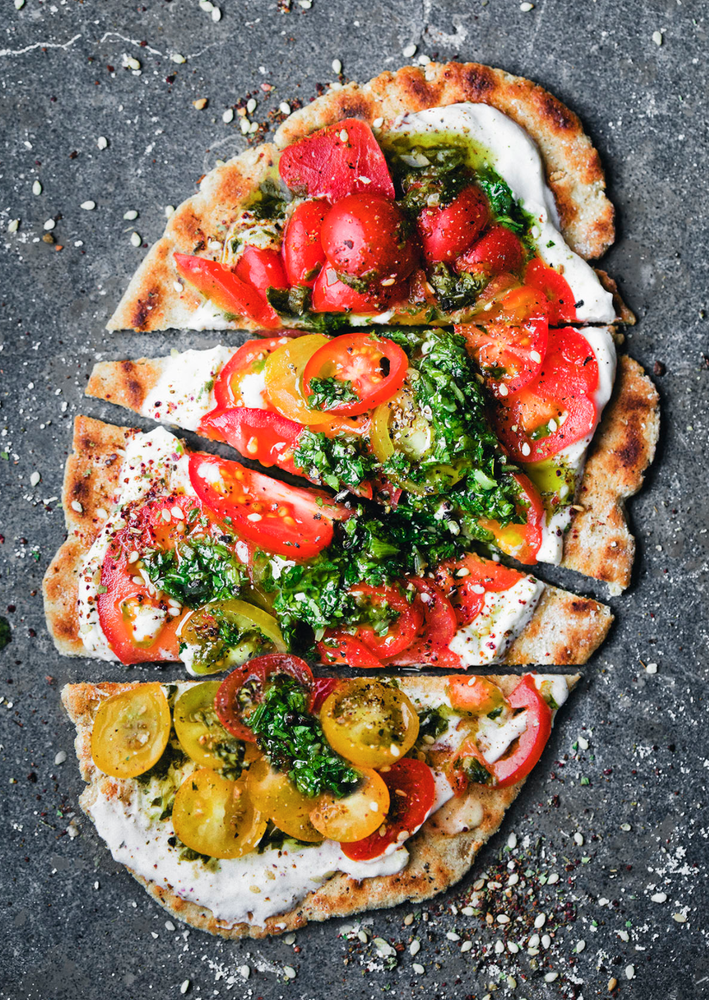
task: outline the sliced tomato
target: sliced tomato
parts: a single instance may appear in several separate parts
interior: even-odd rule
[[[298,205],[290,216],[285,230],[282,251],[287,278],[291,285],[298,285],[312,288],[319,272],[325,261],[325,254],[321,241],[321,233],[323,221],[330,207],[325,200],[307,200]]]
[[[238,348],[222,369],[214,386],[214,395],[218,409],[249,405],[253,406],[251,399],[247,402],[244,396],[244,380],[247,376],[259,374],[263,369],[267,356],[288,342],[288,337],[274,337],[250,340]],[[262,388],[259,395],[266,405],[267,399]]]
[[[304,193],[311,198],[325,198],[334,203],[347,195],[364,192],[383,195],[391,199],[395,196],[394,187],[384,155],[369,125],[359,119],[349,118],[320,129],[283,150],[279,162],[279,172],[282,179],[291,190]]]
[[[359,292],[340,280],[335,269],[326,264],[320,272],[315,282],[312,297],[312,308],[314,312],[354,312],[358,314],[372,315],[381,311],[388,296],[389,289],[381,289],[381,296]]]
[[[321,707],[329,696],[342,682],[342,678],[330,677],[315,677],[313,680],[309,710],[314,714],[319,715]]]
[[[386,661],[390,665],[403,666],[429,664],[446,669],[456,669],[461,667],[460,657],[447,648],[459,625],[455,610],[441,588],[430,580],[418,577],[407,579],[418,591],[417,601],[421,606],[423,614],[423,625],[419,636],[403,651]]]
[[[537,257],[529,262],[525,270],[524,278],[525,284],[541,292],[547,301],[548,318],[549,324],[553,326],[577,321],[577,314],[574,293],[565,278],[558,272],[544,263],[541,258]]]
[[[251,245],[246,245],[240,256],[236,265],[235,272],[238,277],[255,288],[267,302],[267,293],[269,288],[282,289],[287,289],[289,285],[281,255],[278,251]]]
[[[520,275],[523,269],[526,255],[522,241],[509,229],[501,224],[492,227],[460,257],[455,262],[454,266],[457,272],[465,271],[491,278],[506,272]]]
[[[592,432],[598,420],[598,414],[593,395],[598,387],[599,371],[595,354],[581,332],[572,327],[549,330],[548,348],[539,376],[525,386],[507,401],[499,402],[495,414],[495,423],[498,434],[512,457],[520,463],[540,461],[554,455]]]
[[[303,425],[287,419],[274,411],[243,407],[217,408],[206,415],[200,423],[199,432],[210,439],[225,441],[246,457],[258,461],[265,466],[274,466],[294,474],[299,474],[293,462],[293,455],[298,438],[303,431]]]
[[[483,518],[477,522],[480,526],[493,533],[497,547],[503,552],[526,565],[535,564],[543,538],[543,530],[546,514],[542,499],[537,489],[528,476],[521,473],[513,475],[522,489],[518,506],[519,512],[526,516],[526,520],[523,524],[511,523],[504,526],[497,521]]]
[[[377,586],[361,583],[350,589],[350,593],[357,603],[389,610],[397,615],[385,633],[379,634],[371,625],[361,624],[354,630],[340,628],[325,631],[325,641],[319,644],[319,650],[327,662],[344,663],[354,666],[377,668],[381,666],[383,660],[393,657],[409,647],[416,637],[423,623],[422,604],[412,603],[395,587]]]
[[[197,453],[190,456],[189,469],[190,480],[200,500],[225,518],[230,517],[233,528],[240,536],[267,552],[287,556],[298,561],[313,557],[329,545],[333,536],[333,519],[343,519],[351,515],[344,506],[333,503],[326,493],[291,486],[249,469],[236,462],[224,460],[214,456]]]
[[[310,381],[314,379],[333,378],[342,383],[348,383],[347,388],[358,397],[356,401],[344,402],[327,407],[328,412],[350,416],[360,415],[392,397],[403,385],[409,365],[407,354],[394,341],[369,334],[355,333],[336,337],[320,348],[308,361],[303,374],[303,392],[306,398],[314,392]]]
[[[338,201],[327,213],[322,226],[322,245],[328,260],[338,273],[367,280],[372,284],[386,281],[386,287],[407,277],[416,265],[416,255],[413,243],[407,237],[405,230],[405,217],[395,203],[382,195],[366,193],[348,196]]]
[[[361,840],[342,844],[343,853],[354,861],[367,861],[380,856],[390,844],[399,843],[411,835],[423,824],[435,801],[436,788],[432,770],[426,763],[414,758],[404,758],[380,773],[390,793],[390,806],[382,826],[369,836]]]
[[[450,676],[447,681],[448,693],[451,706],[454,710],[466,712],[480,717],[506,705],[501,689],[491,681],[484,677],[476,676],[469,677],[463,676]]]
[[[214,705],[217,716],[224,727],[238,739],[257,742],[248,724],[249,715],[263,699],[267,687],[275,682],[280,675],[286,675],[293,678],[309,693],[313,687],[313,674],[305,661],[291,654],[277,653],[255,658],[230,673],[221,683],[215,695]]]
[[[255,322],[266,329],[274,329],[282,326],[280,318],[262,295],[251,285],[221,263],[197,256],[178,253],[173,254],[178,273],[219,308],[230,316],[246,318]]]
[[[524,574],[492,560],[483,559],[474,554],[469,554],[458,560],[450,560],[443,563],[436,569],[434,577],[455,608],[459,626],[466,626],[474,620],[483,608],[486,591],[499,592],[509,589],[523,578]]]
[[[464,335],[473,356],[486,377],[486,383],[497,398],[506,398],[513,395],[539,375],[546,352],[548,340],[548,324],[546,318],[532,318],[520,327],[502,323],[493,323],[482,326],[469,325],[456,327],[456,331]]]
[[[490,221],[490,207],[487,199],[481,188],[474,183],[465,187],[447,206],[426,208],[417,217],[417,227],[421,237],[424,255],[429,263],[442,261],[448,263],[452,262],[477,241]]]

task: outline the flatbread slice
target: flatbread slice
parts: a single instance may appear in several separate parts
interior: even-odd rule
[[[47,569],[43,583],[47,625],[59,651],[68,656],[89,656],[82,638],[77,611],[80,572],[85,558],[104,525],[119,485],[122,454],[129,440],[141,431],[127,427],[118,427],[80,415],[75,421],[73,451],[67,462],[63,491],[63,500],[68,536]],[[545,584],[544,590],[528,624],[508,648],[502,661],[508,665],[541,664],[584,664],[603,641],[612,623],[613,615],[606,605]]]
[[[620,357],[618,365],[614,393],[595,436],[577,495],[572,528],[565,536],[561,565],[606,582],[614,594],[620,593],[630,582],[635,549],[634,539],[628,527],[625,501],[641,488],[645,471],[653,459],[659,429],[659,399],[651,381],[638,363],[627,357]],[[94,367],[86,389],[86,394],[124,407],[168,424],[175,422],[184,430],[198,431],[198,421],[189,421],[188,392],[173,396],[174,405],[168,395],[158,400],[155,391],[172,358],[162,358],[99,362]],[[203,382],[213,378],[222,363],[216,352],[189,352],[189,369],[194,372],[193,397],[201,392]]]
[[[453,62],[445,64],[431,63],[424,67],[405,67],[395,73],[385,72],[362,86],[353,83],[329,91],[289,117],[279,128],[274,143],[257,146],[209,172],[200,182],[198,193],[181,204],[168,222],[163,237],[153,246],[136,272],[107,326],[108,330],[221,329],[234,328],[255,329],[259,325],[247,320],[232,321],[205,302],[201,295],[181,281],[174,264],[173,252],[220,257],[221,247],[242,206],[268,176],[277,161],[280,150],[318,128],[349,117],[361,119],[376,127],[405,113],[467,102],[495,107],[528,133],[541,152],[548,186],[553,193],[563,235],[571,249],[587,261],[601,256],[614,241],[614,210],[605,193],[605,179],[599,156],[576,115],[538,84],[482,64]]]
[[[245,937],[260,938],[298,929],[309,922],[353,915],[365,911],[426,900],[452,886],[467,874],[481,848],[499,829],[507,809],[521,791],[524,781],[501,789],[472,783],[463,797],[451,799],[429,818],[417,834],[406,842],[410,857],[405,868],[395,874],[356,879],[339,871],[320,886],[305,893],[297,904],[264,920],[262,924],[219,919],[212,910],[185,898],[177,892],[160,865],[147,877],[127,864],[128,869],[154,899],[175,917],[198,929],[230,939]],[[86,788],[80,797],[80,805],[90,819],[98,801],[134,809],[135,781],[108,778],[96,768],[91,755],[91,731],[99,703],[107,697],[137,685],[108,683],[92,684],[69,684],[62,690],[62,701],[77,731],[75,746]],[[424,691],[432,699],[445,697],[446,677],[401,678],[401,688],[408,694]],[[519,677],[488,675],[508,695],[517,684]],[[578,675],[557,675],[556,683],[565,681],[567,689],[572,689],[578,681]]]

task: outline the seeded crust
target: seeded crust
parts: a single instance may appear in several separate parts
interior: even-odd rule
[[[90,656],[81,639],[76,610],[79,574],[83,560],[100,532],[118,489],[121,456],[130,437],[139,432],[135,429],[113,426],[91,418],[80,416],[75,420],[73,452],[67,463],[63,494],[68,536],[47,569],[43,583],[47,626],[60,653],[72,656]],[[598,602],[578,597],[566,591],[548,585],[527,627],[511,646],[504,660],[505,665],[550,664],[584,664],[603,641],[613,620],[610,609]],[[82,504],[81,513],[72,509],[71,502],[76,499]]]
[[[629,585],[635,553],[635,539],[628,526],[625,501],[637,493],[643,484],[644,474],[654,457],[660,429],[659,398],[656,388],[637,362],[626,356],[620,358],[613,396],[592,444],[577,499],[581,511],[576,512],[565,540],[563,565],[607,582],[612,594],[619,594]]]
[[[408,866],[396,875],[376,877],[358,881],[342,873],[337,874],[316,891],[309,893],[295,909],[268,919],[263,927],[242,923],[231,926],[217,919],[210,910],[180,898],[170,889],[127,869],[162,906],[175,917],[196,928],[230,939],[245,937],[260,938],[295,930],[309,922],[353,915],[364,911],[423,901],[452,886],[467,874],[484,843],[497,832],[507,809],[518,795],[524,782],[502,789],[474,785],[464,798],[453,800],[430,818],[418,833],[406,843],[411,856]],[[90,742],[93,720],[99,704],[105,697],[138,685],[113,683],[91,684],[84,683],[64,686],[61,699],[77,731],[75,745],[82,776],[88,784],[80,799],[81,807],[87,815],[100,790],[109,797],[127,796],[131,783],[106,777],[96,769],[91,756]],[[401,678],[401,687],[405,692],[409,684],[425,685],[433,692],[445,692],[446,677]],[[490,679],[508,695],[516,685],[518,677],[490,675]],[[464,832],[448,832],[466,826],[466,818],[478,814],[482,807],[482,820]],[[564,675],[571,689],[578,683],[579,675]]]
[[[605,178],[598,154],[576,115],[546,90],[530,81],[481,64],[452,62],[447,64],[429,63],[425,68],[405,67],[395,73],[385,72],[364,85],[353,83],[329,91],[287,118],[276,132],[275,143],[257,146],[209,172],[201,179],[198,193],[181,204],[168,222],[163,236],[151,249],[133,277],[106,329],[146,331],[191,327],[195,313],[203,301],[201,295],[180,281],[172,257],[174,250],[214,257],[209,248],[210,239],[222,243],[243,202],[255,191],[273,165],[280,149],[318,128],[349,116],[373,122],[379,119],[390,120],[403,113],[468,101],[495,107],[518,123],[538,145],[545,167],[547,183],[554,194],[565,240],[580,256],[592,260],[602,255],[614,241],[614,210],[605,193]],[[219,325],[255,330],[256,324],[244,319]],[[216,328],[214,323],[206,322],[202,329]]]

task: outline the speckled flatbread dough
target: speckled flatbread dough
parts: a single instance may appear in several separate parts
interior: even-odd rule
[[[83,560],[100,532],[117,491],[121,464],[126,442],[137,432],[134,428],[118,427],[80,415],[75,421],[73,451],[67,462],[63,490],[63,500],[68,536],[47,569],[43,583],[45,612],[48,628],[59,651],[66,655],[86,656],[87,652],[81,639],[76,609],[79,575]],[[547,585],[529,624],[511,645],[503,661],[507,665],[545,664],[584,664],[606,636],[613,619],[610,609],[601,603]]]
[[[538,145],[545,167],[547,183],[554,194],[564,236],[570,247],[587,260],[599,258],[614,241],[614,208],[606,196],[605,178],[598,154],[575,114],[538,84],[495,68],[475,63],[446,63],[431,63],[424,67],[405,67],[395,73],[385,72],[362,86],[354,83],[332,89],[290,116],[280,125],[273,143],[257,146],[209,172],[200,182],[198,193],[180,205],[168,222],[164,235],[152,248],[136,272],[108,325],[108,330],[131,329],[145,331],[193,327],[195,314],[203,301],[201,295],[180,281],[172,259],[174,250],[208,256],[210,240],[220,248],[244,201],[257,189],[275,163],[279,150],[318,128],[352,116],[369,122],[388,121],[402,114],[463,102],[483,103],[498,109],[520,125]],[[253,330],[255,324],[242,320],[221,326]],[[197,327],[211,330],[213,323]]]
[[[353,915],[368,910],[390,907],[406,902],[413,904],[426,900],[456,883],[469,871],[479,850],[498,829],[506,811],[524,786],[522,782],[509,788],[496,788],[474,785],[465,797],[451,800],[429,819],[418,833],[406,843],[411,858],[406,868],[396,875],[375,877],[358,881],[342,873],[337,874],[316,891],[310,892],[296,908],[268,919],[263,927],[243,923],[228,925],[218,920],[210,910],[183,899],[167,888],[131,872],[153,897],[174,916],[196,928],[229,938],[260,938],[300,928],[309,922]],[[62,690],[62,700],[77,731],[75,746],[83,778],[88,784],[79,802],[86,813],[101,789],[109,797],[121,794],[122,782],[108,778],[96,769],[91,756],[90,742],[93,720],[99,703],[105,697],[136,685],[130,684],[69,684]],[[432,693],[445,691],[446,677],[415,678],[416,687],[426,684]],[[518,677],[488,675],[507,695],[516,686]],[[570,688],[578,682],[578,675],[565,675]],[[402,678],[401,684],[404,691],[412,679]],[[471,825],[465,832],[450,832],[466,826]]]

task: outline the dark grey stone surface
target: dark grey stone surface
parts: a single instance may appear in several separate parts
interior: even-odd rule
[[[0,655],[0,927],[0,998],[11,1000],[173,997],[187,981],[187,996],[277,998],[370,997],[605,996],[612,976],[620,997],[687,1000],[709,994],[707,934],[706,675],[708,361],[706,320],[707,235],[706,25],[704,4],[675,0],[576,3],[542,0],[526,13],[515,0],[317,1],[283,14],[274,2],[222,0],[223,18],[216,24],[195,0],[27,1],[19,12],[5,0],[0,35],[2,150],[1,451],[0,611],[12,624],[12,642]],[[282,101],[309,99],[334,76],[330,61],[341,58],[346,76],[361,81],[404,62],[408,42],[424,54],[486,61],[540,81],[579,113],[602,153],[618,212],[619,240],[605,262],[640,318],[627,347],[646,367],[662,361],[663,432],[658,460],[631,512],[641,540],[633,587],[611,603],[618,617],[608,643],[584,670],[583,684],[563,711],[545,758],[469,880],[405,925],[406,908],[366,915],[366,936],[405,945],[417,934],[422,975],[405,949],[390,970],[372,943],[344,940],[342,921],[309,927],[290,946],[283,940],[231,943],[166,925],[166,916],[112,860],[76,806],[82,784],[72,755],[72,730],[59,705],[59,690],[65,681],[126,677],[117,667],[59,658],[45,630],[40,592],[41,574],[64,533],[58,498],[73,416],[79,411],[120,421],[120,411],[82,398],[92,361],[214,343],[210,335],[106,335],[103,325],[144,251],[130,246],[131,229],[150,244],[163,230],[164,206],[190,195],[200,174],[245,146],[236,122],[224,125],[221,112],[249,94],[257,96],[259,123]],[[551,940],[532,964],[526,950],[496,953],[495,942],[529,940],[529,923],[542,911]],[[499,873],[506,874],[478,917],[459,912],[480,872]],[[601,598],[604,589],[574,575],[548,571],[547,577]],[[483,915],[507,910],[512,924],[488,926]],[[503,896],[508,873],[521,874],[510,901]],[[140,75],[122,67],[124,53],[141,61]],[[506,837],[514,831],[519,845],[505,853]],[[41,240],[52,218],[54,246]],[[140,212],[134,224],[122,219],[129,208]],[[210,100],[203,112],[191,105],[200,96]],[[147,668],[129,676],[158,677]],[[538,876],[559,874],[556,885]]]

